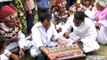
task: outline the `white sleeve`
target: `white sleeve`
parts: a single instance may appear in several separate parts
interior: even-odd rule
[[[72,27],[71,25],[73,20],[73,16],[75,15],[73,15],[69,17],[66,23],[63,28],[64,31],[66,31],[70,32]]]
[[[32,45],[37,47],[44,46],[41,39],[39,31],[37,28],[33,27],[32,30],[32,35],[31,33],[32,37]]]
[[[53,27],[53,31],[52,40],[54,40],[54,41],[58,38],[58,34],[56,30],[54,25],[51,27]]]
[[[11,57],[10,56],[12,53],[10,51],[6,50],[5,49],[4,53],[7,57]]]
[[[85,37],[81,38],[81,41],[85,44],[91,41],[91,42],[96,40],[97,36],[97,32],[95,28],[95,25],[93,23],[89,28]]]
[[[18,43],[20,48],[24,48],[26,39],[25,40],[25,35],[20,31],[19,30],[18,36],[19,40]]]
[[[85,11],[85,13],[86,15],[93,20],[95,20],[94,12],[93,12],[88,9]]]

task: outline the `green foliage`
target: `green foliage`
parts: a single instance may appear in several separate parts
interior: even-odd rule
[[[13,0],[14,5],[17,7],[17,12],[22,25],[22,30],[25,34],[26,32],[26,26],[27,28],[26,21],[26,17],[24,13],[25,12],[23,2],[22,0]]]

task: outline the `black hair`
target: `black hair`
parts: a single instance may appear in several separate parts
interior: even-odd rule
[[[4,48],[4,46],[6,43],[6,39],[1,33],[0,36],[0,50]]]
[[[40,22],[44,22],[46,18],[49,22],[51,19],[51,14],[47,13],[45,13],[41,15],[40,18]]]
[[[84,18],[88,16],[82,11],[76,11],[74,15],[74,19],[82,21],[84,21]]]

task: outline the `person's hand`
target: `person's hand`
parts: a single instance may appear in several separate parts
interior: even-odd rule
[[[13,60],[20,60],[18,56],[12,53],[10,56]]]
[[[29,10],[29,14],[32,14],[32,10]]]
[[[25,54],[22,48],[20,48],[19,53],[19,57],[21,60],[22,56],[23,58]]]
[[[57,31],[58,33],[62,32],[62,29],[60,27]]]
[[[98,16],[94,18],[96,19],[97,23],[99,20]]]
[[[58,44],[61,45],[66,45],[68,43],[62,40],[63,39],[58,38],[57,41]]]
[[[68,39],[70,38],[70,33],[69,32],[65,32],[64,35],[65,38]]]
[[[48,53],[47,55],[50,60],[55,60],[56,57],[55,53]]]

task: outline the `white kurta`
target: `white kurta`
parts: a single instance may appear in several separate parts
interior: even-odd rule
[[[34,57],[38,55],[40,53],[38,48],[41,46],[45,46],[54,45],[57,43],[53,44],[55,43],[51,44],[50,43],[53,39],[54,43],[58,36],[57,35],[57,33],[54,25],[51,21],[51,25],[50,28],[46,31],[44,27],[43,27],[41,22],[37,22],[39,23],[36,23],[33,27],[31,31],[32,31],[32,42],[33,46],[30,51],[31,55]]]
[[[103,26],[102,26],[99,31],[98,34],[97,41],[102,44],[107,44],[107,28],[106,28]]]
[[[97,49],[99,49],[100,46],[99,45],[96,40],[97,34],[95,27],[95,26],[92,20],[88,18],[85,18],[84,24],[83,22],[79,27],[76,27],[73,22],[74,16],[75,15],[73,15],[69,17],[65,25],[65,29],[66,27],[67,31],[70,31],[71,28],[73,28],[73,33],[80,37],[82,42],[83,42],[83,49],[86,53],[89,52],[93,51]]]
[[[18,33],[18,40],[19,38],[18,42],[14,42],[8,43],[10,44],[6,46],[7,51],[8,50],[10,50],[14,49],[14,48],[19,46],[20,48],[24,48],[26,39],[25,40],[25,36],[20,30]],[[0,23],[0,24],[5,31],[9,31],[10,30],[4,23]]]
[[[7,50],[5,50],[3,54],[0,55],[0,60],[9,60],[9,58],[12,53]]]

